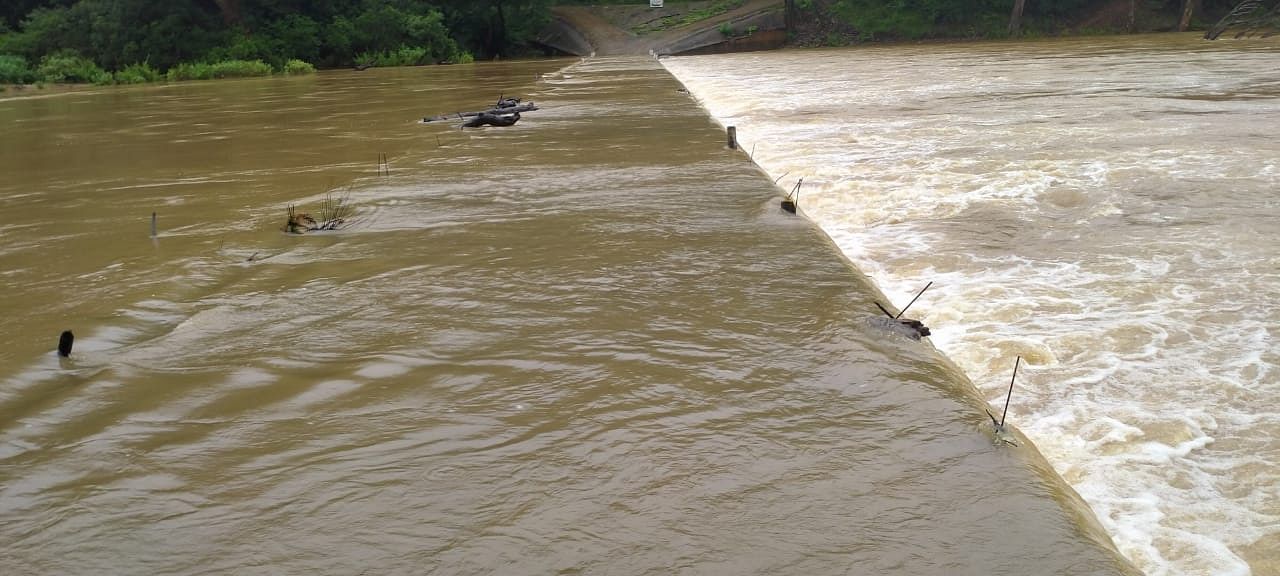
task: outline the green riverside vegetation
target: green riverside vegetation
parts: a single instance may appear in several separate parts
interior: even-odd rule
[[[133,84],[161,81],[304,74],[323,68],[464,63],[479,59],[520,57],[542,53],[533,40],[551,18],[551,4],[647,4],[647,0],[67,0],[1,0],[0,5],[0,84],[61,83]],[[842,44],[872,40],[907,40],[927,38],[985,38],[1174,29],[1212,24],[1239,0],[781,0],[793,14],[791,40],[798,44]],[[680,15],[648,24],[642,32],[650,32],[717,15],[745,4],[747,0],[666,1],[685,8]],[[1015,5],[1023,9],[1018,19],[1010,18]]]
[[[298,0],[5,0],[0,3],[0,84],[55,83],[132,84],[150,82],[312,73],[315,69],[360,66],[397,66],[469,62],[479,58],[509,57],[536,54],[529,41],[550,20],[549,0],[328,0],[311,2]]]

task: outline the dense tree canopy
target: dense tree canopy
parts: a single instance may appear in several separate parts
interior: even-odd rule
[[[36,62],[53,53],[75,53],[110,71],[143,61],[163,71],[181,62],[229,60],[258,60],[278,66],[292,58],[324,66],[340,66],[392,56],[416,61],[396,61],[403,64],[457,61],[473,54],[480,57],[507,56],[525,49],[528,39],[548,20],[547,0],[168,0],[5,0],[0,6],[0,51]]]

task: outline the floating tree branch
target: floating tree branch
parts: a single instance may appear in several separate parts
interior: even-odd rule
[[[328,193],[317,212],[318,218],[313,216],[309,213],[299,213],[294,205],[288,205],[287,210],[288,218],[284,230],[292,234],[300,234],[312,231],[328,231],[337,230],[353,223],[355,210],[349,200],[350,189],[339,194]]]
[[[531,102],[508,107],[498,107],[476,112],[459,112],[452,114],[447,114],[428,117],[423,117],[423,122],[426,123],[437,121],[455,119],[463,119],[469,117],[474,117],[484,115],[503,115],[538,110],[538,108],[534,103]]]

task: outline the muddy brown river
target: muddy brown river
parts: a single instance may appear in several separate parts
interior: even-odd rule
[[[874,302],[886,300],[812,222],[778,210],[779,189],[740,152],[725,149],[723,131],[657,62],[639,57],[319,73],[315,76],[124,88],[0,101],[0,277],[0,566],[15,574],[1135,574],[1083,503],[1021,434],[1014,447],[994,437],[982,394],[934,346],[881,329]],[[512,128],[459,131],[456,123],[418,124],[423,115],[476,108],[501,94],[525,96],[542,106]],[[281,232],[288,205],[315,213],[327,196],[345,198],[356,212],[342,231],[296,235]],[[64,328],[77,334],[72,357],[60,360],[53,349]]]

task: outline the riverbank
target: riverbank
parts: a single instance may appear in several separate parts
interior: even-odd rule
[[[79,93],[102,88],[98,86],[85,84],[58,84],[34,84],[0,85],[0,100],[24,98],[35,98],[55,96],[74,93]]]

